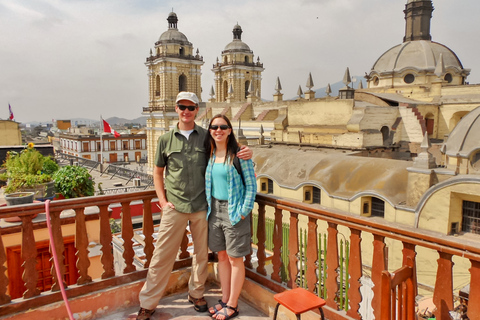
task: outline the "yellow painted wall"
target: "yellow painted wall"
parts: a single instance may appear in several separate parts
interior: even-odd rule
[[[0,146],[15,146],[22,145],[22,140],[20,128],[18,123],[13,121],[7,120],[0,120]]]

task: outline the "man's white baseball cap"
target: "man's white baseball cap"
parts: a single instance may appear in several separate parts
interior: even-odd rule
[[[187,100],[192,102],[196,104],[197,105],[199,104],[199,100],[195,93],[183,91],[177,95],[176,102],[177,103],[182,100]]]

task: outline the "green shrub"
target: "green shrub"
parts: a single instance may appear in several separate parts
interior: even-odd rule
[[[66,199],[71,198],[90,196],[93,196],[95,191],[94,188],[95,183],[92,177],[86,168],[77,166],[65,166],[60,169],[54,174],[53,178],[55,182],[55,187],[57,192],[63,195]]]
[[[9,151],[3,165],[6,171],[0,175],[0,180],[8,181],[5,190],[6,194],[20,191],[25,188],[32,188],[39,184],[40,184],[52,181],[52,176],[59,168],[55,161],[48,156],[44,156],[37,150],[33,147],[33,143],[31,143],[22,152]]]

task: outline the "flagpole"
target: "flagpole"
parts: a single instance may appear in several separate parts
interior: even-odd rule
[[[101,151],[100,166],[101,170],[103,170],[103,137],[102,139],[103,135],[104,127],[102,116],[100,116],[100,140],[101,144],[100,153]]]

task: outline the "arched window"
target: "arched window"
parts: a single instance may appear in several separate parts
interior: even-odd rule
[[[261,178],[260,181],[260,192],[262,193],[269,194],[273,194],[273,180],[266,178]]]
[[[246,64],[247,63],[248,65],[249,61],[249,57],[247,56],[246,55],[244,60]]]
[[[385,205],[383,200],[373,197],[362,197],[361,202],[361,215],[365,216],[369,216],[374,217],[372,216],[380,217],[384,218]]]
[[[425,120],[426,128],[428,135],[433,135],[434,131],[434,119],[433,114],[430,113],[425,116]]]
[[[371,216],[381,217],[383,218],[384,217],[385,205],[383,200],[373,197],[371,199]]]
[[[390,145],[391,141],[390,142],[389,132],[389,128],[387,126],[383,126],[381,129],[383,144],[386,147]]]
[[[160,96],[160,78],[158,74],[155,79],[155,96]]]
[[[245,82],[245,99],[246,99],[249,93],[248,90],[250,85],[250,81],[248,80],[246,81]]]
[[[180,56],[184,56],[185,52],[185,51],[184,47],[180,47],[179,50],[179,54]]]
[[[179,81],[179,89],[180,93],[182,91],[187,91],[187,78],[183,73],[181,76],[180,74]]]
[[[225,80],[223,83],[223,100],[226,101],[228,96],[228,82]]]

